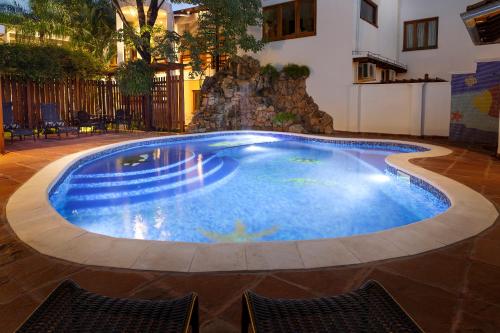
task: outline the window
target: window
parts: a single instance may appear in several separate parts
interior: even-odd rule
[[[381,82],[391,82],[396,80],[396,71],[391,69],[383,69],[381,74],[382,74]]]
[[[429,18],[420,20],[412,21],[405,22],[404,27],[404,51],[422,50],[429,49],[434,49],[438,47],[438,28],[439,18]]]
[[[267,41],[273,41],[312,36],[316,35],[316,0],[297,0],[263,8],[264,21],[263,28],[263,38]]]
[[[358,80],[359,82],[372,81],[376,80],[376,65],[372,63],[359,63],[358,66]]]
[[[369,0],[361,0],[360,18],[375,26],[379,25],[378,24],[378,6],[373,1]]]

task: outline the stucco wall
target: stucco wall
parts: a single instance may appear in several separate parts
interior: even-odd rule
[[[413,135],[448,136],[449,132],[450,88],[449,83],[411,83],[413,84],[353,85],[350,96],[349,131],[356,132],[399,134]]]
[[[439,16],[439,26],[438,49],[405,52],[401,52],[400,60],[409,66],[409,71],[406,76],[414,78],[423,77],[427,72],[432,76],[438,76],[450,81],[452,73],[470,73],[476,71],[476,62],[487,60],[500,59],[500,44],[480,46],[475,46],[470,37],[460,16],[466,9],[468,5],[479,2],[475,0],[401,0],[400,48],[402,50],[403,46],[402,38],[405,21]]]
[[[354,35],[354,49],[361,51],[368,51],[379,54],[396,61],[399,56],[398,41],[398,22],[399,0],[371,0],[378,5],[378,28],[371,24],[360,18],[360,1],[353,0],[354,10],[353,22],[356,25]]]
[[[312,96],[322,111],[329,113],[334,118],[335,130],[347,130],[347,125],[349,92],[353,81],[352,64],[352,44],[353,26],[352,22],[353,12],[353,1],[339,0],[317,0],[317,36],[268,43],[263,51],[253,56],[260,60],[262,65],[271,64],[280,67],[289,63],[305,64],[311,68],[311,75],[307,82],[308,93]],[[279,3],[285,1],[269,1],[263,1],[264,6]],[[256,35],[261,36],[261,29],[257,28],[252,30]]]

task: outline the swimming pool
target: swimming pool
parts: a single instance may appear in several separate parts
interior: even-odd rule
[[[69,168],[50,190],[49,199],[54,208],[69,222],[88,231],[112,237],[195,243],[223,243],[293,241],[344,237],[374,233],[410,224],[437,216],[451,207],[447,197],[431,185],[388,166],[385,161],[389,155],[426,151],[422,147],[408,144],[342,140],[314,139],[299,136],[253,132],[212,134],[193,137],[166,138],[131,144],[90,155]]]

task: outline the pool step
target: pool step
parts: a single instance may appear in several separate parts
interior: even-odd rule
[[[212,167],[216,157],[213,155],[205,159],[197,161],[193,160],[190,160],[183,164],[179,165],[175,168],[164,170],[146,175],[141,175],[114,177],[109,178],[109,180],[99,179],[95,180],[90,178],[86,179],[82,179],[82,178],[70,181],[70,187],[74,190],[90,190],[95,189],[102,192],[102,188],[109,188],[107,189],[117,188],[121,186],[143,185],[147,186],[154,182],[167,182],[183,175],[199,169],[208,170]]]
[[[71,177],[70,183],[75,184],[100,183],[128,180],[140,179],[152,176],[160,175],[172,172],[176,170],[183,170],[197,163],[196,154],[190,152],[190,153],[180,157],[169,159],[168,165],[161,166],[151,163],[148,165],[149,169],[142,169],[138,170],[133,168],[130,171],[112,172],[116,170],[111,170],[108,172],[91,174],[86,170],[79,174],[76,174]],[[203,156],[204,160],[208,160],[212,155]]]
[[[237,161],[231,158],[225,157],[215,157],[205,164],[202,171],[194,170],[173,178],[166,182],[162,182],[153,186],[143,186],[121,187],[119,192],[116,188],[109,191],[103,191],[103,187],[96,192],[89,192],[87,188],[82,192],[77,192],[70,188],[66,197],[67,201],[66,208],[71,211],[81,209],[85,209],[97,207],[127,205],[135,203],[154,200],[191,192],[213,184],[226,177],[235,171],[238,165]],[[74,193],[82,193],[80,196]],[[210,169],[205,169],[206,165]]]

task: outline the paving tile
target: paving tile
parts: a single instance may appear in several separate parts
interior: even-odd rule
[[[490,332],[500,332],[500,306],[469,298],[464,300],[463,312],[458,331],[465,331]]]
[[[266,297],[275,298],[284,298],[288,299],[301,298],[312,298],[316,297],[313,293],[309,291],[305,288],[299,287],[287,282],[272,276],[266,276],[258,285],[250,289],[259,294]]]
[[[462,290],[468,266],[468,262],[462,258],[449,256],[436,253],[432,253],[401,260],[397,260],[378,266],[378,269],[400,275],[412,280],[428,285],[436,287],[458,295]]]
[[[483,263],[478,261],[473,261],[468,276],[468,296],[480,300],[494,304],[500,305],[500,267]]]
[[[108,270],[104,270],[89,268],[87,268],[70,276],[68,276],[82,287],[90,291],[111,297],[124,297],[144,283],[154,279],[157,275],[151,273],[128,271]]]
[[[240,328],[220,319],[215,319],[206,323],[202,326],[200,330],[204,333],[235,333],[240,332]]]
[[[480,238],[476,240],[474,249],[471,258],[476,260],[500,267],[500,241],[496,240],[493,240],[485,238]]]
[[[251,274],[205,274],[193,275],[177,275],[164,277],[154,284],[160,283],[170,286],[177,292],[179,296],[191,292],[195,292],[199,295],[200,305],[210,313],[215,314],[219,312],[225,307],[235,300],[240,298],[242,294],[245,290],[253,287],[261,279],[261,275]]]
[[[457,307],[458,300],[456,296],[441,289],[411,280],[405,277],[375,269],[367,278],[367,280],[375,280],[381,283],[393,296],[397,301],[416,321],[426,332],[434,332],[438,333],[445,332],[450,332]]]
[[[0,305],[0,315],[1,323],[0,332],[14,332],[30,315],[36,308],[40,304],[27,295],[23,296],[18,298],[7,304]]]
[[[281,272],[273,274],[275,276],[281,279],[309,290],[319,296],[331,296],[343,293],[359,287],[365,277],[370,270],[370,268],[362,267],[358,268],[345,268],[299,272]]]

